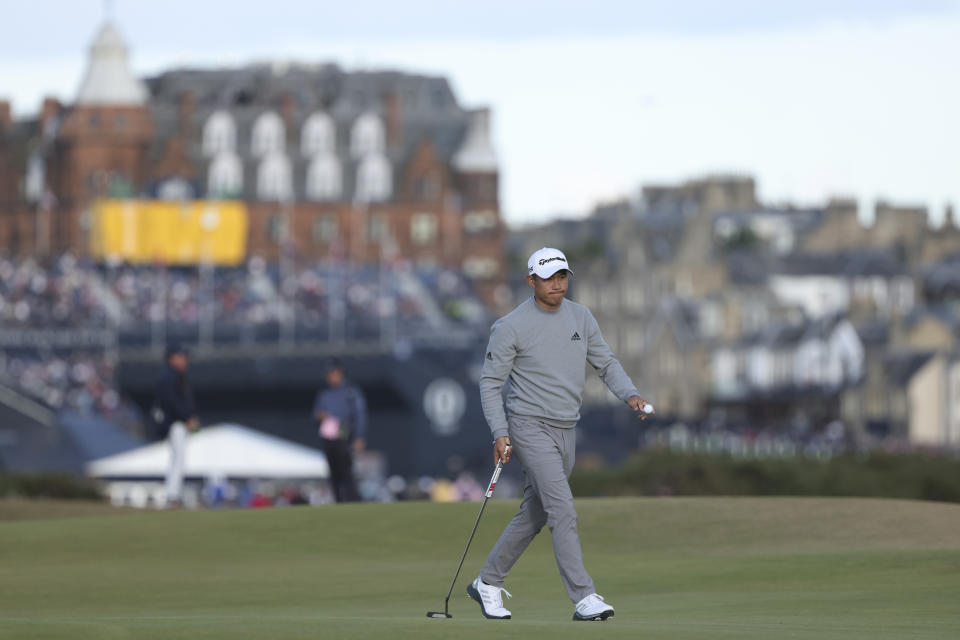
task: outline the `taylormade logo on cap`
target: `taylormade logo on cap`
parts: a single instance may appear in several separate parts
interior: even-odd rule
[[[531,255],[528,261],[528,275],[536,275],[545,279],[554,275],[557,271],[566,270],[572,275],[572,271],[563,253],[557,249],[551,248],[542,248]]]

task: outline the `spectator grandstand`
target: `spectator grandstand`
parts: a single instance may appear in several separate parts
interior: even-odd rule
[[[49,406],[110,414],[123,404],[113,378],[119,350],[127,346],[157,346],[173,340],[208,348],[223,344],[243,345],[276,342],[403,342],[460,331],[472,333],[487,329],[489,316],[462,273],[444,268],[416,268],[403,261],[387,266],[356,266],[344,263],[318,264],[289,268],[253,257],[240,267],[171,267],[160,265],[96,264],[65,253],[48,262],[0,257],[0,383],[16,389]]]

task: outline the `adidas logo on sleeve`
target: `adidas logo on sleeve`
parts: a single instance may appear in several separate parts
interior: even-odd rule
[[[581,339],[581,337],[578,332],[574,332],[574,333],[571,338],[571,341],[580,341]]]

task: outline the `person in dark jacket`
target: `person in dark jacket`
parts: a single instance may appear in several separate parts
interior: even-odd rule
[[[167,347],[165,354],[166,366],[157,386],[154,408],[154,418],[157,424],[159,438],[168,440],[170,447],[170,462],[167,473],[165,487],[168,504],[179,504],[182,500],[183,481],[187,435],[198,428],[194,397],[187,378],[188,360],[188,353],[182,346],[174,344]]]
[[[317,394],[313,409],[313,414],[328,462],[334,496],[337,502],[360,501],[353,474],[353,453],[364,451],[367,425],[367,406],[362,390],[347,382],[343,366],[339,359],[334,358],[327,363],[326,374],[327,387]]]

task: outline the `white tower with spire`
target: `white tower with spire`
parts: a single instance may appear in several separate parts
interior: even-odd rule
[[[79,221],[79,213],[97,198],[130,197],[142,192],[151,176],[148,155],[154,132],[147,87],[133,74],[128,62],[128,49],[117,28],[108,19],[100,26],[89,50],[88,64],[74,102],[67,110],[58,134],[60,162],[69,169],[62,172],[55,192],[68,209],[72,207],[76,216],[63,236],[66,245],[80,248],[83,244],[84,228]]]
[[[79,89],[76,101],[76,105],[139,106],[146,104],[147,90],[131,71],[128,60],[128,49],[119,32],[111,22],[107,21],[102,25],[91,46],[87,70]]]

